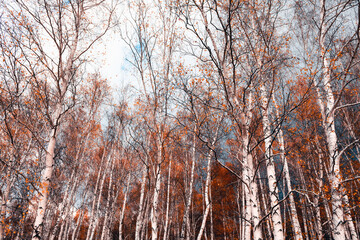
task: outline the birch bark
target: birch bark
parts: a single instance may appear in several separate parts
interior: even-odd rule
[[[144,212],[143,214],[144,202],[145,188],[147,173],[147,166],[145,163],[143,166],[140,193],[139,207],[137,215],[136,223],[135,236],[135,240],[140,240],[140,232],[142,228],[143,224],[143,218]],[[147,161],[146,162],[147,164]]]
[[[32,237],[32,240],[40,240],[42,235],[44,220],[46,209],[49,193],[49,189],[53,170],[54,162],[54,155],[56,140],[56,127],[51,130],[50,136],[50,140],[47,147],[45,165],[45,169],[42,175],[42,181],[40,187],[40,191],[39,202],[35,220],[34,225],[34,229]],[[58,104],[57,106],[55,118],[57,121],[61,111],[61,105]]]
[[[248,184],[243,186],[243,201],[244,217],[242,226],[243,226],[243,239],[247,240],[251,239],[251,228],[252,210],[252,206],[250,202],[251,200],[250,195],[251,197],[250,187],[249,189],[249,184],[251,181],[251,178],[248,172],[248,166],[247,166],[245,157],[244,157],[243,172],[244,182],[248,183]],[[244,154],[246,154],[245,149],[246,149],[244,146]],[[242,156],[247,156],[248,155],[244,155]]]
[[[56,137],[57,133],[60,123],[60,118],[63,112],[63,101],[69,84],[72,78],[72,68],[74,63],[75,57],[77,51],[79,38],[79,29],[76,29],[74,38],[72,43],[70,47],[70,52],[66,61],[67,62],[62,62],[61,54],[60,53],[59,68],[59,78],[55,79],[58,86],[58,91],[59,97],[55,106],[54,112],[51,117],[51,128],[49,136],[49,140],[46,152],[45,165],[45,169],[42,175],[42,181],[40,186],[40,190],[38,203],[38,207],[34,224],[34,228],[32,236],[32,240],[36,240],[41,239],[42,232],[43,230],[44,220],[47,204],[49,193],[49,189],[51,181],[53,169],[54,169],[54,154],[56,142]],[[80,4],[78,10],[78,15],[75,19],[75,25],[79,26],[83,12],[83,6],[84,5]],[[65,65],[63,69],[63,65]]]
[[[114,195],[113,182],[114,164],[115,161],[113,160],[111,164],[110,171],[110,179],[109,179],[107,200],[105,209],[105,213],[102,231],[101,232],[101,240],[104,240],[106,236],[107,230],[109,228],[108,223],[111,207],[110,203],[113,199],[114,202],[113,195]]]
[[[246,185],[244,183],[244,191],[246,204],[245,211],[245,220],[244,239],[251,239],[251,225],[253,230],[253,238],[256,240],[262,239],[262,230],[260,225],[259,227],[260,215],[260,206],[258,194],[258,188],[255,176],[255,171],[253,159],[251,151],[250,138],[251,134],[250,131],[250,127],[252,120],[253,116],[252,111],[254,104],[253,93],[249,90],[247,96],[247,101],[243,104],[246,106],[243,110],[242,118],[243,124],[242,150],[243,162],[243,175],[244,181]],[[242,106],[235,97],[234,99],[238,106]],[[246,218],[249,217],[249,220]]]
[[[106,149],[104,149],[101,160],[100,167],[97,177],[97,179],[95,187],[93,199],[91,209],[89,223],[89,225],[86,238],[88,238],[88,236],[90,233],[93,223],[95,211],[97,195],[98,194],[99,186],[103,170],[104,164],[105,164],[104,160],[106,156]]]
[[[193,185],[194,181],[194,177],[196,158],[196,133],[197,129],[195,125],[193,137],[192,154],[192,160],[190,174],[190,180],[188,189],[187,194],[186,206],[184,215],[183,219],[183,223],[181,233],[181,238],[186,238],[186,240],[190,240],[191,230],[190,222],[190,218],[189,213],[190,215],[190,209],[192,202]],[[185,234],[185,230],[186,228],[186,232]]]
[[[266,91],[264,83],[262,83],[260,89],[261,95],[262,111],[262,119],[264,135],[265,149],[265,158],[267,159],[266,163],[267,173],[268,182],[269,186],[272,211],[272,219],[274,226],[274,230],[273,234],[275,239],[284,239],[284,233],[282,223],[280,208],[278,204],[277,184],[276,175],[273,156],[272,149],[272,136],[269,118],[268,113],[268,107],[269,99],[267,91]]]
[[[76,222],[75,227],[72,234],[72,240],[78,239],[77,238],[81,228],[81,225],[85,215],[85,210],[82,210],[83,205],[78,209],[80,209],[80,213]],[[83,193],[81,198],[85,200],[88,192],[88,187]]]
[[[279,144],[280,154],[283,165],[283,171],[288,192],[292,191],[291,180],[288,165],[287,159],[285,155],[285,146],[284,137],[281,125],[279,123],[279,130],[277,138],[278,138]],[[301,227],[299,221],[295,203],[293,193],[291,193],[289,196],[290,210],[291,220],[295,238],[295,240],[302,240],[302,234]],[[280,115],[278,109],[278,107],[275,96],[273,94],[273,101],[275,105],[275,108],[276,118],[279,122],[280,118]]]
[[[109,154],[107,157],[106,165],[104,171],[104,172],[102,175],[101,183],[100,184],[99,191],[98,195],[94,195],[95,199],[97,198],[96,202],[96,206],[95,206],[93,215],[90,217],[90,221],[89,228],[87,234],[86,240],[92,240],[94,236],[96,227],[96,225],[98,222],[98,211],[99,209],[102,196],[102,192],[104,187],[105,179],[106,175],[108,171],[109,164],[112,164],[113,159],[112,156],[112,146],[109,153]],[[99,173],[100,175],[102,174],[100,173]]]
[[[125,211],[125,209],[127,201],[127,197],[130,184],[130,174],[129,172],[126,183],[125,193],[122,206],[120,213],[119,220],[119,240],[122,240],[122,234],[123,236],[122,230],[123,226],[123,222]]]
[[[70,192],[73,192],[73,188],[74,190],[77,182],[77,181],[74,182],[75,173],[75,169],[74,169],[71,175],[69,183],[65,191],[64,199],[63,200],[59,207],[59,214],[56,221],[54,228],[50,235],[50,240],[54,240],[57,233],[59,229],[61,221],[64,216],[65,210],[67,206],[69,201],[69,197],[67,196],[71,195]]]
[[[155,183],[152,201],[152,205],[150,214],[151,226],[152,227],[151,232],[152,240],[157,240],[158,236],[158,218],[157,220],[158,214],[158,206],[159,196],[161,184],[161,160],[162,156],[161,149],[159,149],[158,157],[157,162],[155,168]]]
[[[1,200],[0,219],[0,240],[3,240],[5,236],[4,231],[6,211],[7,209],[7,203],[9,198],[10,192],[13,182],[13,177],[10,177],[11,171],[11,166],[9,166],[6,174],[7,178],[6,179],[6,188],[4,193],[3,194],[0,189],[0,193]]]
[[[205,229],[208,214],[209,214],[210,209],[211,205],[211,201],[210,197],[211,195],[210,190],[211,192],[211,185],[210,187],[211,181],[211,163],[213,152],[213,148],[218,138],[218,134],[220,127],[220,125],[218,125],[215,131],[213,139],[208,143],[210,144],[209,151],[207,155],[207,160],[206,177],[204,194],[205,204],[205,209],[202,220],[199,232],[197,236],[197,240],[201,240],[202,237]],[[206,234],[205,233],[205,238],[207,238]]]
[[[210,149],[207,155],[207,160],[206,177],[205,188],[204,192],[205,206],[205,210],[203,215],[201,224],[199,232],[197,238],[197,240],[201,240],[205,227],[210,208],[209,189],[211,178],[211,164],[212,154],[212,150]]]
[[[73,185],[69,194],[67,197],[67,199],[64,204],[65,204],[63,207],[63,214],[61,217],[65,218],[64,219],[61,223],[61,228],[59,236],[59,238],[60,240],[63,234],[64,226],[69,220],[69,216],[70,216],[72,211],[71,206],[73,206],[73,204],[77,187],[80,181],[79,178],[79,176],[76,176],[75,180],[73,183]],[[87,181],[88,180],[84,181],[87,182]]]
[[[330,64],[330,60],[327,56],[327,48],[325,43],[326,35],[328,28],[326,24],[326,0],[321,0],[320,33],[319,37],[321,54],[323,77],[321,80],[324,87],[324,97],[325,103],[321,98],[323,97],[319,94],[318,102],[322,110],[323,125],[325,132],[327,145],[329,153],[330,161],[329,178],[331,189],[332,218],[333,232],[333,236],[335,240],[345,239],[344,212],[342,205],[342,198],[340,190],[341,186],[340,159],[337,143],[334,114],[335,101],[331,85]],[[316,86],[318,92],[320,92],[320,86],[318,83]]]
[[[169,217],[170,199],[170,193],[171,187],[170,189],[171,179],[171,163],[172,159],[171,155],[169,161],[168,177],[167,188],[167,193],[166,206],[165,221],[164,232],[163,239],[167,239],[166,238],[168,234]]]

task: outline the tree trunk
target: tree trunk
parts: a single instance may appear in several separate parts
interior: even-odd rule
[[[243,178],[246,185],[244,183],[244,192],[246,204],[245,213],[245,220],[244,239],[251,239],[251,230],[250,223],[253,230],[253,239],[256,240],[262,239],[262,230],[260,225],[259,227],[260,215],[260,206],[258,194],[258,188],[255,176],[255,171],[253,159],[251,151],[250,140],[251,133],[250,132],[250,126],[252,119],[252,110],[254,103],[252,94],[250,90],[248,93],[248,98],[246,104],[246,109],[243,110],[243,119],[244,131],[242,139],[243,147],[242,145],[243,167]],[[239,106],[241,105],[235,97],[235,101]],[[249,217],[249,219],[246,218]]]
[[[194,176],[196,160],[196,133],[197,129],[195,125],[193,137],[192,154],[192,160],[190,174],[190,180],[186,198],[186,205],[184,214],[183,221],[180,238],[185,238],[186,235],[186,240],[190,240],[191,231],[190,220],[190,216],[189,216],[191,204],[192,204],[192,196],[193,190]],[[186,228],[186,232],[185,234],[185,230]]]
[[[158,206],[159,196],[161,184],[161,164],[159,163],[156,164],[155,177],[155,183],[152,201],[152,205],[150,215],[151,225],[152,229],[151,232],[152,240],[157,240],[158,236]]]
[[[283,133],[280,123],[279,125],[278,140],[279,144],[280,154],[283,165],[283,171],[288,192],[292,192],[291,180],[288,165],[287,159],[285,155],[285,145]],[[291,219],[294,235],[294,239],[297,240],[302,240],[302,234],[301,227],[299,221],[295,203],[293,193],[290,193],[289,197],[290,213]],[[280,114],[279,114],[275,96],[273,94],[273,101],[275,105],[275,107],[276,117],[277,121],[280,121]]]
[[[205,204],[205,209],[202,220],[200,230],[197,237],[197,240],[201,240],[205,227],[208,214],[209,214],[210,207],[209,190],[211,178],[211,164],[212,154],[212,150],[210,149],[208,154],[207,157],[207,161],[206,178],[204,194]]]
[[[94,215],[90,216],[90,221],[89,228],[87,234],[86,240],[92,240],[94,236],[97,223],[98,223],[98,212],[100,205],[102,194],[103,189],[105,181],[105,178],[108,171],[108,167],[110,163],[111,161],[112,163],[112,150],[111,148],[109,154],[107,157],[106,165],[103,173],[99,189],[99,191],[98,195],[96,195],[96,191],[94,197],[96,201],[96,205],[93,212],[93,208],[92,210],[93,214]],[[101,172],[98,173],[101,175]],[[97,196],[97,200],[96,198]]]
[[[61,228],[58,239],[61,239],[63,235],[64,234],[65,234],[64,237],[67,238],[69,233],[67,232],[70,230],[69,227],[67,227],[72,221],[71,217],[73,213],[73,211],[71,207],[74,206],[74,201],[76,201],[76,191],[75,191],[80,180],[78,175],[75,180],[71,191],[68,197],[68,200],[65,206],[64,207],[64,220],[65,221],[61,222]],[[85,181],[85,185],[87,185],[88,179],[88,177]],[[64,229],[64,225],[65,223],[65,227]],[[87,192],[83,193],[86,194],[86,193]]]
[[[265,158],[267,159],[266,163],[267,171],[267,175],[270,193],[270,200],[272,211],[272,220],[274,225],[274,229],[273,233],[275,239],[280,239],[278,240],[284,239],[284,233],[282,223],[280,208],[278,204],[277,184],[276,175],[272,150],[272,136],[269,118],[268,113],[268,107],[269,99],[268,95],[263,82],[260,88],[261,93],[262,113],[262,119],[264,135],[265,149]]]
[[[38,207],[34,224],[34,228],[32,236],[32,240],[38,240],[42,239],[42,234],[44,223],[44,219],[47,207],[47,202],[49,194],[51,180],[54,167],[54,154],[56,142],[56,135],[57,125],[50,131],[50,139],[47,146],[45,164],[45,169],[42,175],[42,179],[41,184],[39,188],[40,189],[39,196]],[[56,108],[55,118],[56,120],[60,117],[61,106],[59,103]]]
[[[0,240],[3,240],[5,237],[4,225],[5,221],[7,205],[8,197],[9,199],[10,192],[12,185],[12,181],[13,183],[12,177],[10,177],[11,170],[11,166],[8,166],[7,176],[9,176],[6,179],[6,188],[4,193],[1,192],[1,188],[0,191],[1,202],[0,217]]]
[[[119,240],[122,240],[122,232],[123,222],[127,200],[128,191],[130,183],[130,173],[128,173],[128,175],[126,185],[124,198],[122,206],[120,213],[119,220]]]
[[[70,196],[72,195],[71,192],[73,192],[77,183],[77,178],[74,182],[75,173],[76,175],[75,169],[74,169],[70,178],[69,183],[65,191],[65,194],[62,202],[59,207],[59,214],[57,217],[55,225],[53,230],[50,235],[50,240],[54,240],[59,230],[62,219],[65,214],[65,211],[67,208]]]
[[[112,201],[110,200],[114,200],[113,197],[114,193],[113,186],[113,182],[114,164],[115,161],[113,160],[111,164],[110,171],[110,177],[108,186],[108,190],[107,201],[105,209],[105,214],[104,218],[103,227],[101,233],[101,240],[104,240],[106,236],[107,229],[109,228],[108,224],[108,220],[111,208],[110,202]]]
[[[147,160],[146,163],[143,165],[142,176],[141,184],[140,193],[139,208],[136,221],[135,238],[135,240],[140,240],[140,232],[142,228],[143,224],[143,219],[144,215],[143,211],[144,205],[144,201],[145,189],[147,173]]]
[[[321,150],[320,145],[318,141],[318,138],[316,137],[315,145],[318,150],[319,166],[319,175],[317,180],[318,182],[318,193],[315,197],[314,201],[315,207],[315,214],[317,225],[317,231],[319,239],[322,239],[323,237],[323,230],[321,218],[321,213],[320,204],[323,186],[323,177],[324,179],[323,169],[325,164],[323,161],[323,155]]]
[[[149,234],[148,227],[148,223],[150,208],[151,207],[150,200],[150,195],[147,195],[145,203],[145,213],[143,219],[145,221],[143,225],[142,224],[141,234],[141,238],[139,239],[149,239],[148,234]]]
[[[249,186],[252,180],[251,176],[249,174],[249,168],[247,164],[243,164],[243,171],[244,181],[248,184],[243,186],[243,193],[244,203],[243,210],[244,208],[243,231],[243,236],[245,240],[250,240],[251,238],[251,225],[252,213],[251,194],[251,190]],[[244,160],[247,161],[247,159]],[[244,150],[246,149],[245,147]]]
[[[330,162],[329,177],[332,199],[331,197],[332,211],[332,222],[333,228],[332,232],[335,240],[340,240],[345,239],[344,212],[342,205],[342,195],[340,191],[341,186],[340,157],[337,144],[337,138],[336,134],[334,113],[335,103],[333,92],[331,88],[330,61],[327,56],[327,49],[325,43],[326,35],[328,28],[326,24],[326,9],[325,0],[321,0],[320,33],[319,42],[320,40],[320,45],[321,57],[323,65],[322,69],[323,73],[322,84],[323,82],[325,97],[325,104],[320,93],[318,97],[318,102],[322,111],[323,125],[326,137],[327,147],[328,147]],[[320,87],[318,83],[316,86],[318,92],[320,92]]]
[[[214,240],[214,231],[213,214],[213,205],[211,201],[210,202],[210,240]],[[209,191],[209,197],[210,201],[212,199],[211,190],[211,184],[210,182]],[[226,235],[224,235],[224,240],[226,240]]]
[[[161,168],[163,155],[162,150],[163,152],[161,138],[161,134],[159,133],[157,141],[157,148],[158,146],[157,153],[157,158],[155,166],[154,176],[155,178],[155,183],[153,193],[152,205],[150,215],[152,240],[157,240],[158,238],[158,231],[159,233],[158,224],[158,209],[159,197],[161,185]]]
[[[350,209],[348,208],[349,202],[349,200],[347,194],[344,194],[344,204],[345,202],[344,211],[344,217],[346,221],[349,231],[349,235],[350,235],[352,240],[358,240],[358,237],[354,223],[352,218],[351,215]],[[346,192],[343,190],[342,188],[342,192]]]
[[[84,213],[86,211],[81,211],[76,222],[75,227],[72,234],[72,240],[78,239],[77,238],[77,236],[80,230],[82,219],[83,221]]]
[[[168,234],[169,217],[170,199],[170,193],[171,187],[170,189],[171,181],[171,157],[170,155],[169,164],[168,174],[167,191],[166,208],[165,218],[164,235],[163,239],[167,239],[166,238]]]

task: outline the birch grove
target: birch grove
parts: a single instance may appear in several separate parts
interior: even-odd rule
[[[204,0],[28,0],[0,0],[0,240],[17,239],[87,240],[102,239],[184,239],[188,240],[313,239],[357,240],[360,236],[360,124],[360,2],[353,0],[236,0],[232,1]],[[114,37],[126,57],[115,63],[124,74],[120,77],[97,62],[110,55],[107,47]]]

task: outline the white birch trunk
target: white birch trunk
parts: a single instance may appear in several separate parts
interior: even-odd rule
[[[352,220],[350,209],[348,208],[349,200],[348,196],[345,193],[344,195],[344,201],[345,205],[344,210],[344,217],[346,221],[349,231],[349,235],[350,235],[352,240],[358,240],[358,236],[356,230],[353,219]],[[344,189],[343,192],[345,192]]]
[[[151,227],[151,232],[152,240],[157,240],[158,238],[158,231],[159,233],[158,224],[158,209],[159,197],[161,185],[161,166],[163,154],[162,151],[163,151],[162,146],[161,137],[161,133],[159,133],[157,141],[157,148],[158,153],[156,162],[155,167],[154,176],[155,174],[155,184],[153,192],[153,196],[150,215]]]
[[[317,179],[318,184],[317,189],[318,187],[318,193],[315,197],[314,201],[315,207],[315,214],[317,225],[317,231],[319,239],[323,239],[323,229],[321,217],[321,211],[320,207],[321,201],[321,196],[323,193],[323,184],[324,172],[324,168],[325,164],[323,160],[323,154],[319,143],[317,135],[315,138],[316,139],[315,144],[317,149],[319,165],[319,175]]]
[[[145,205],[145,213],[143,218],[144,224],[142,225],[141,234],[141,240],[144,239],[149,239],[148,234],[149,234],[147,220],[148,222],[150,211],[151,206],[150,201],[150,195],[147,195]]]
[[[76,222],[75,227],[72,234],[72,240],[78,239],[77,238],[77,237],[80,231],[81,225],[82,222],[85,214],[85,210],[80,210],[80,212],[79,216]],[[86,199],[86,198],[88,191],[88,187],[87,190],[85,190],[81,198],[82,199]],[[81,205],[80,209],[83,207]]]
[[[252,109],[254,105],[253,96],[251,91],[249,91],[246,106],[243,113],[242,119],[244,127],[244,131],[242,140],[243,146],[242,145],[243,165],[243,178],[246,185],[244,183],[244,192],[246,204],[245,209],[245,220],[244,239],[246,240],[251,239],[251,225],[253,230],[253,236],[254,240],[262,239],[262,230],[259,225],[260,217],[260,205],[258,195],[258,188],[257,183],[255,179],[255,171],[252,154],[251,155],[250,138],[250,126],[252,119]],[[238,106],[241,105],[236,98],[234,99]]]
[[[238,213],[238,223],[239,221],[238,228],[239,228],[238,237],[241,240],[245,239],[244,238],[243,235],[245,226],[244,223],[244,217],[243,217],[245,210],[245,198],[243,193],[241,196],[241,201],[240,198],[240,181],[239,181],[237,189],[237,196],[236,201],[237,199]],[[234,216],[234,222],[236,222],[236,218]],[[243,192],[242,189],[241,187],[241,192]],[[241,207],[240,204],[240,200],[241,202]]]
[[[278,138],[280,153],[283,165],[283,171],[288,192],[292,191],[291,180],[288,165],[287,159],[285,155],[285,145],[282,128],[280,126],[278,134]],[[293,193],[289,194],[289,200],[290,210],[291,220],[294,233],[294,236],[295,240],[302,240],[302,234],[301,227],[299,221],[295,203]],[[273,99],[275,106],[276,117],[279,122],[280,119],[280,115],[278,111],[276,100],[274,95],[273,94]]]
[[[151,227],[152,228],[151,231],[152,240],[157,240],[158,236],[158,206],[159,196],[161,184],[161,164],[159,163],[156,164],[155,177],[155,183],[153,195],[152,204],[150,215]]]
[[[115,166],[114,161],[112,161],[110,171],[110,177],[108,187],[108,192],[107,201],[105,209],[105,214],[102,231],[101,232],[101,240],[104,240],[106,236],[107,229],[109,228],[108,223],[109,216],[110,212],[110,207],[111,207],[110,203],[113,197],[114,192],[113,189],[113,182],[114,164]]]
[[[68,212],[70,207],[69,204],[75,193],[76,187],[78,183],[78,177],[77,175],[74,182],[74,177],[77,173],[76,171],[76,167],[79,166],[80,162],[79,162],[83,157],[85,152],[84,149],[86,148],[91,131],[89,131],[92,125],[90,123],[90,116],[87,125],[86,129],[85,127],[84,133],[86,133],[85,138],[81,139],[80,146],[76,153],[75,161],[73,171],[70,178],[69,183],[70,183],[67,187],[65,191],[65,195],[62,202],[59,207],[59,215],[57,218],[55,226],[53,230],[50,235],[50,240],[54,240],[61,224],[63,216],[68,216],[69,214]]]
[[[322,81],[324,88],[325,103],[321,98],[323,97],[318,92],[318,102],[322,111],[323,125],[326,137],[326,140],[330,159],[329,180],[331,188],[331,192],[332,214],[333,236],[335,240],[345,239],[344,212],[342,205],[342,195],[340,191],[341,186],[340,159],[337,143],[337,138],[336,134],[334,113],[335,103],[333,92],[331,88],[330,61],[327,56],[327,49],[325,43],[326,34],[328,26],[326,24],[326,7],[325,0],[321,0],[320,33],[320,45],[321,57],[323,65],[323,76]],[[320,87],[317,83],[317,91],[320,92]]]
[[[280,208],[278,204],[277,184],[276,175],[271,146],[272,144],[272,137],[269,118],[268,113],[268,107],[269,97],[267,96],[267,92],[265,88],[264,83],[260,86],[262,109],[262,119],[264,135],[265,149],[265,158],[267,159],[266,163],[267,169],[267,175],[270,193],[270,201],[272,209],[272,215],[271,213],[273,223],[274,231],[273,230],[274,238],[279,240],[284,239],[284,233],[282,223]]]
[[[79,184],[79,180],[78,176],[77,176],[74,183],[70,193],[68,197],[68,199],[65,203],[64,210],[64,215],[63,213],[64,219],[63,223],[62,221],[61,230],[59,235],[59,239],[61,239],[63,233],[64,227],[63,229],[63,224],[67,222],[71,213],[71,206],[73,206],[74,197],[77,197],[75,196],[76,190],[75,192],[78,182]]]
[[[166,208],[165,221],[164,232],[163,239],[167,239],[166,238],[168,234],[169,217],[170,199],[170,193],[171,187],[170,189],[171,179],[171,158],[170,156],[169,163],[168,175],[167,190]]]
[[[190,218],[189,213],[190,215],[190,209],[192,202],[193,185],[194,181],[194,176],[196,160],[196,133],[197,129],[195,125],[193,137],[192,156],[192,160],[190,174],[190,178],[189,187],[187,193],[186,206],[184,215],[183,220],[183,224],[180,237],[184,239],[186,235],[186,240],[190,240],[191,229],[190,222]],[[186,228],[186,232],[185,234],[185,230]]]
[[[111,232],[112,228],[109,226],[113,226],[114,219],[115,217],[115,205],[116,207],[118,197],[120,192],[120,188],[118,188],[115,194],[113,194],[111,207],[110,209],[110,213],[108,223],[108,227],[106,229],[105,235],[105,239],[111,239],[113,238],[112,231]],[[115,187],[114,185],[113,190],[115,193]],[[121,215],[121,212],[120,213]]]
[[[128,175],[126,185],[124,198],[122,206],[120,213],[119,220],[119,240],[122,240],[122,234],[123,222],[125,211],[125,209],[127,201],[127,197],[130,183],[130,173],[128,173]]]
[[[319,196],[315,196],[314,203],[316,207],[315,208],[315,216],[316,220],[317,230],[318,239],[323,239],[323,232],[321,220],[320,204],[320,196],[318,195]]]
[[[2,192],[0,188],[0,192],[1,201],[0,216],[0,240],[3,240],[5,237],[5,227],[4,229],[5,224],[5,220],[7,207],[7,203],[9,199],[11,189],[15,179],[15,175],[11,176],[12,170],[14,164],[13,163],[14,150],[13,147],[10,151],[10,156],[11,162],[10,160],[8,167],[7,165],[6,178],[6,185],[5,192]]]
[[[258,77],[260,82],[261,107],[263,130],[264,134],[265,150],[265,154],[267,170],[267,176],[269,185],[270,195],[270,201],[272,209],[272,215],[271,219],[273,223],[273,227],[274,229],[273,233],[275,239],[280,240],[284,239],[284,233],[282,223],[280,208],[277,204],[278,203],[278,199],[276,191],[276,174],[273,159],[271,147],[271,132],[269,119],[268,114],[268,107],[269,97],[267,96],[267,92],[265,88],[262,74],[262,69],[263,65],[262,60],[263,56],[261,54],[260,47],[256,45],[256,51],[259,56],[255,56],[258,70],[259,69]],[[253,38],[259,41],[258,31],[258,27],[256,23],[255,14],[254,11],[251,16],[251,22],[254,33]],[[261,236],[256,236],[256,239],[261,239]]]
[[[50,240],[54,240],[57,233],[59,229],[62,219],[65,214],[65,210],[68,204],[69,200],[69,196],[75,187],[77,180],[74,183],[75,170],[76,169],[74,169],[70,178],[69,184],[68,185],[65,191],[65,195],[63,201],[60,205],[59,208],[59,214],[56,221],[54,228],[50,235]]]
[[[214,240],[214,236],[213,221],[213,207],[211,200],[210,202],[210,240]],[[211,191],[211,183],[209,186],[209,197],[210,201],[212,198]],[[224,235],[224,240],[226,240],[226,235]]]
[[[140,232],[142,228],[143,224],[143,218],[144,212],[143,214],[144,201],[145,189],[147,172],[147,168],[146,164],[144,164],[142,172],[142,176],[140,193],[139,208],[137,215],[136,225],[135,234],[135,240],[140,240]]]
[[[328,73],[325,78],[326,83],[325,84],[326,97],[327,99],[325,129],[330,160],[330,166],[329,179],[331,187],[332,197],[331,203],[332,203],[333,232],[333,234],[335,240],[345,239],[344,214],[344,211],[342,205],[342,195],[340,191],[341,185],[340,158],[337,146],[337,138],[335,130],[335,121],[334,117],[333,112],[330,112],[334,105],[334,99],[332,91],[330,85],[330,76]],[[325,71],[329,73],[329,63],[325,58],[324,63],[325,67]]]
[[[237,201],[238,209],[239,233],[239,239],[242,240],[244,239],[245,221],[245,214],[246,208],[245,195],[242,187],[241,190],[241,201],[240,198],[240,186],[237,187]],[[240,200],[241,202],[241,207],[240,204]],[[240,183],[238,184],[240,185]]]
[[[64,232],[61,237],[61,239],[59,236],[59,239],[66,240],[68,239],[68,235],[70,230],[70,219],[65,219],[65,223],[66,223],[64,228]]]
[[[38,240],[42,239],[42,234],[44,222],[44,219],[47,207],[47,202],[49,194],[49,189],[51,181],[52,174],[54,166],[54,154],[56,142],[56,135],[57,125],[50,131],[50,139],[47,146],[45,164],[45,169],[43,173],[40,187],[39,200],[38,207],[34,224],[34,230],[32,236],[32,240]],[[56,122],[59,116],[60,116],[61,106],[59,103],[56,108],[55,117]]]
[[[58,239],[62,239],[62,236],[67,239],[68,237],[72,221],[71,215],[72,217],[73,211],[72,206],[74,206],[74,201],[76,201],[76,190],[80,181],[79,176],[76,176],[74,183],[68,198],[67,204],[65,205],[64,214],[64,219],[61,225],[61,228],[60,233]],[[84,180],[84,185],[87,185],[88,181],[88,178],[86,178],[85,182]],[[84,198],[87,193],[87,191],[86,190],[82,199],[84,199]]]
[[[251,175],[253,178],[250,183],[250,196],[251,212],[252,216],[251,221],[253,225],[254,230],[253,228],[254,239],[257,240],[262,239],[262,230],[260,224],[260,206],[258,194],[258,188],[257,183],[254,177],[255,175],[255,170],[253,164],[253,159],[251,153],[248,153],[247,159],[248,158],[249,169],[251,170],[252,174]]]
[[[294,236],[295,240],[303,240],[301,227],[300,225],[297,212],[293,194],[292,192],[289,196],[290,212],[292,225],[294,233]],[[289,192],[293,191],[292,190],[288,165],[287,160],[284,153],[285,153],[284,148],[284,142],[282,130],[280,130],[279,133],[279,143],[280,147],[281,155],[283,158],[284,167],[283,165],[283,171],[285,178],[287,187]]]
[[[4,193],[1,192],[1,188],[0,191],[1,203],[0,226],[0,240],[4,239],[5,235],[4,230],[6,212],[7,206],[7,202],[9,197],[12,184],[13,180],[12,181],[12,177],[10,177],[11,170],[11,166],[8,166],[7,176],[6,181],[6,188]]]
[[[306,223],[310,222],[308,221],[307,220],[307,215],[305,209],[304,210],[305,206],[303,204],[301,208],[301,209],[303,217],[303,221]],[[306,237],[306,239],[312,239],[308,237],[311,235],[310,234],[308,228],[308,224],[304,224],[304,233]]]
[[[103,189],[105,181],[105,178],[108,171],[108,168],[109,164],[112,164],[112,147],[110,150],[104,171],[101,181],[99,189],[99,193],[97,196],[97,201],[96,206],[94,210],[94,214],[95,215],[91,216],[92,221],[90,221],[89,230],[88,228],[87,236],[86,240],[92,240],[94,236],[97,223],[98,223],[98,212],[100,205],[102,194]]]
[[[59,62],[59,66],[60,70],[59,74],[61,77],[57,79],[59,99],[57,99],[57,103],[55,106],[54,112],[51,118],[52,123],[51,130],[49,136],[49,140],[48,145],[46,150],[45,165],[45,169],[42,175],[42,181],[41,183],[38,203],[38,207],[34,224],[34,229],[32,235],[32,240],[37,240],[42,238],[42,234],[46,209],[53,169],[54,169],[54,154],[56,142],[56,137],[57,131],[59,127],[63,104],[63,99],[67,90],[71,78],[72,73],[71,68],[73,67],[73,63],[77,49],[78,42],[79,38],[79,29],[77,29],[74,39],[70,47],[70,52],[66,61],[65,67],[61,69],[63,62]],[[80,4],[79,9],[79,18],[75,20],[76,24],[80,24],[81,17],[83,14],[83,6],[84,5]]]
[[[85,211],[81,211],[76,222],[75,227],[72,234],[72,240],[78,239],[77,238],[77,236],[80,229],[82,220],[83,220],[84,212]]]
[[[101,159],[100,168],[98,172],[97,180],[96,182],[93,199],[90,215],[88,231],[87,232],[86,239],[88,239],[88,237],[90,234],[91,229],[93,224],[95,211],[96,203],[96,198],[100,182],[101,178],[101,174],[103,169],[104,161],[103,161],[105,157],[105,148]]]
[[[67,219],[64,219],[62,222],[60,229],[59,236],[58,234],[58,239],[61,240],[63,239],[63,233],[65,230],[65,228],[67,223]]]
[[[242,167],[244,179],[244,181],[248,184],[243,186],[243,191],[244,205],[243,207],[244,211],[243,230],[243,234],[244,240],[250,240],[251,238],[251,226],[252,212],[251,197],[251,193],[250,184],[252,180],[251,176],[249,174],[249,168],[247,164],[243,164],[243,169]],[[244,162],[246,163],[247,162],[247,158],[246,147],[243,148],[244,152],[243,154],[244,158]]]
[[[206,224],[207,217],[209,213],[210,209],[209,189],[211,178],[211,164],[212,154],[212,150],[209,150],[209,152],[207,156],[207,161],[206,178],[204,194],[205,204],[205,209],[202,220],[200,230],[197,237],[197,240],[201,240]]]

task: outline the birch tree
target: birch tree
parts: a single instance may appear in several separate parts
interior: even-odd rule
[[[358,6],[350,1],[345,1],[331,2],[323,0],[312,4],[316,16],[318,28],[314,28],[310,25],[309,29],[314,29],[314,35],[316,38],[316,47],[321,55],[316,56],[318,67],[309,66],[316,75],[312,78],[317,95],[317,102],[322,118],[322,124],[325,134],[326,143],[328,151],[328,163],[329,183],[331,188],[332,222],[332,232],[334,239],[345,239],[346,231],[346,224],[343,203],[343,193],[341,192],[342,172],[340,163],[344,153],[349,147],[358,140],[345,146],[340,145],[337,134],[336,119],[336,113],[339,109],[348,107],[348,105],[341,105],[341,99],[347,86],[353,81],[350,73],[354,66],[354,57],[345,60],[341,58],[344,50],[350,44],[355,43],[355,48],[352,54],[356,54],[359,45],[358,32],[358,26],[359,20],[358,18],[355,27],[341,33],[339,32],[340,26],[346,22],[338,22],[345,17],[345,14],[356,14],[352,10]],[[339,44],[335,43],[342,37],[346,39]],[[302,5],[298,5],[303,12],[307,11]],[[341,86],[333,86],[337,80]],[[350,233],[353,237],[357,238],[356,234]],[[352,223],[352,220],[346,223]],[[337,68],[341,69],[339,72]],[[350,105],[359,103],[353,103]]]
[[[34,225],[33,239],[41,239],[42,233],[49,194],[49,189],[54,167],[54,153],[56,145],[56,140],[62,117],[75,103],[71,96],[77,81],[76,77],[80,71],[79,67],[83,61],[81,60],[84,55],[99,38],[104,35],[107,29],[110,25],[110,17],[105,20],[107,27],[98,34],[89,37],[87,32],[90,22],[83,18],[96,8],[100,11],[104,10],[102,1],[69,1],[65,3],[53,1],[8,1],[1,6],[13,17],[9,20],[15,26],[27,37],[27,41],[22,41],[14,36],[15,40],[20,47],[24,56],[26,56],[26,61],[23,65],[34,93],[38,95],[39,110],[44,118],[47,120],[48,130],[48,140],[46,148],[45,166],[42,177],[38,199],[38,208]]]

